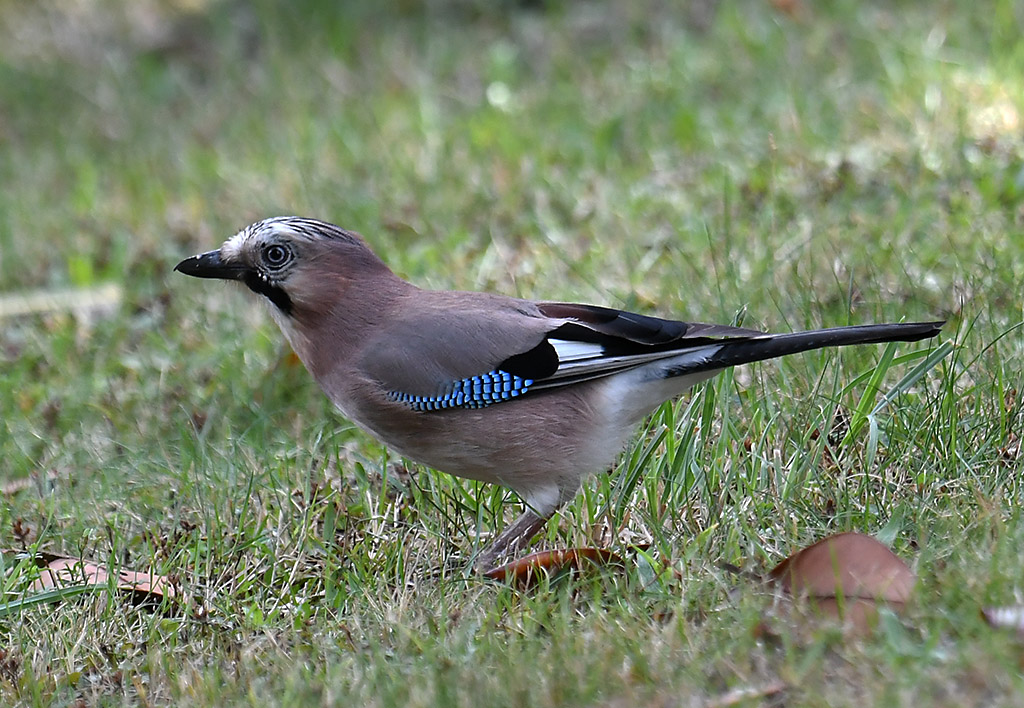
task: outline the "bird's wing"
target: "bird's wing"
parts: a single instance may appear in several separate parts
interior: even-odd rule
[[[598,378],[725,340],[743,340],[765,336],[761,332],[733,327],[667,320],[603,307],[563,303],[540,303],[461,292],[448,303],[453,294],[434,292],[424,304],[415,303],[364,349],[362,368],[383,385],[392,398],[424,411],[461,407],[479,407],[518,398],[529,393]]]
[[[676,357],[688,351],[695,351],[727,341],[751,340],[771,336],[759,331],[731,326],[670,320],[604,307],[565,303],[541,303],[538,308],[546,317],[559,319],[565,322],[547,335],[545,343],[557,352],[559,364],[557,369],[544,379],[536,381],[536,389],[568,384],[612,374],[658,360]]]

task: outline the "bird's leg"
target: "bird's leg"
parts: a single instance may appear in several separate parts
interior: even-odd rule
[[[480,554],[475,564],[475,569],[480,572],[486,572],[494,568],[498,560],[504,556],[515,552],[524,547],[531,538],[536,534],[575,491],[574,488],[569,494],[557,484],[547,485],[519,491],[525,505],[524,513],[510,526],[497,536],[491,544]]]
[[[547,522],[553,513],[544,517],[528,507],[522,515],[511,525],[504,530],[478,557],[475,564],[476,569],[482,573],[495,567],[497,561],[505,555],[514,553],[522,548]]]

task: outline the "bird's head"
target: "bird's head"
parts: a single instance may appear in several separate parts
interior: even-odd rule
[[[266,297],[273,305],[274,314],[279,318],[300,318],[305,314],[314,314],[335,306],[339,301],[353,296],[361,283],[388,281],[395,278],[358,235],[329,223],[313,219],[296,217],[274,217],[251,224],[224,242],[220,248],[185,259],[175,266],[175,270],[190,276],[242,281],[251,291]]]

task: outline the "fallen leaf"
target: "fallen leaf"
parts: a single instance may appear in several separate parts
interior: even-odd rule
[[[867,599],[882,599],[892,602],[907,602],[915,580],[912,570],[888,548],[872,537],[853,532],[847,532],[828,537],[805,548],[781,562],[768,575],[791,594],[804,594],[822,597],[859,597]]]
[[[38,552],[32,557],[39,569],[39,577],[28,586],[31,592],[87,588],[105,589],[110,585],[112,572],[106,567],[89,561],[43,552]],[[116,589],[131,593],[133,600],[140,602],[158,600],[164,597],[173,598],[177,596],[178,591],[171,579],[166,576],[127,569],[119,569],[112,583]]]
[[[982,609],[982,615],[986,622],[991,626],[998,629],[1007,629],[1015,631],[1019,637],[1024,638],[1024,605],[1010,605],[1012,606],[994,607],[990,607]]]
[[[79,559],[60,557],[46,564],[40,571],[40,578],[32,584],[32,590],[38,590],[81,585],[101,587],[107,586],[111,573],[106,567]],[[174,597],[175,589],[166,576],[123,569],[118,571],[115,585],[117,589],[152,595],[159,597]]]
[[[561,571],[581,571],[587,568],[609,565],[623,565],[622,560],[614,553],[607,549],[589,547],[558,550],[553,550],[536,552],[484,572],[485,577],[512,584],[523,589],[535,586],[542,575],[552,575]]]
[[[844,620],[860,631],[868,629],[876,619],[879,606],[884,604],[897,611],[901,611],[909,598],[916,579],[910,568],[889,549],[872,537],[857,533],[841,533],[822,540],[788,557],[770,572],[768,578],[793,597],[809,600],[818,613]]]

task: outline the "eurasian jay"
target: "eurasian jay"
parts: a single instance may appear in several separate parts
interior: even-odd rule
[[[676,321],[591,305],[531,301],[487,293],[423,290],[396,276],[356,233],[316,219],[278,216],[249,225],[215,250],[182,260],[174,270],[196,277],[238,280],[269,301],[271,314],[312,376],[344,416],[403,456],[456,476],[509,486],[525,501],[526,510],[476,560],[482,569],[523,546],[578,491],[584,476],[610,468],[637,424],[664,401],[732,366],[830,346],[919,340],[937,336],[944,322],[863,325],[780,334],[720,325]]]

